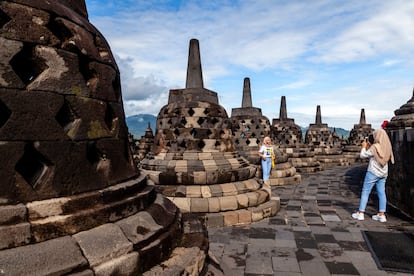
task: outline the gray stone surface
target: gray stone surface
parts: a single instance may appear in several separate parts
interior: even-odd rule
[[[96,266],[100,264],[123,255],[132,251],[133,247],[132,243],[128,240],[120,228],[120,227],[114,224],[105,224],[87,231],[85,231],[75,234],[73,237],[78,243],[81,248],[84,255],[88,260],[91,266]]]
[[[5,275],[11,276],[32,275],[61,275],[70,272],[76,268],[80,268],[87,265],[86,259],[84,258],[80,249],[73,238],[67,236],[40,243],[0,251],[0,270]]]
[[[406,219],[394,210],[390,209],[387,215],[388,222],[384,224],[370,219],[370,215],[375,214],[377,206],[375,194],[372,194],[368,203],[366,221],[356,221],[351,218],[351,214],[358,208],[361,185],[367,164],[359,164],[348,167],[335,167],[313,174],[306,174],[300,184],[289,186],[278,186],[272,187],[272,194],[280,196],[281,208],[277,215],[249,225],[218,228],[209,227],[210,254],[228,275],[342,275],[410,275],[408,274],[383,271],[378,268],[361,234],[362,230],[384,231],[388,232],[401,231],[414,231],[414,220]],[[317,219],[319,224],[313,224]]]

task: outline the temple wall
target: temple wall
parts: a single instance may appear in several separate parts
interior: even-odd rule
[[[414,128],[409,129],[387,130],[393,147],[393,151],[395,159],[395,164],[389,166],[389,176],[387,180],[386,190],[389,203],[395,206],[412,217],[414,217],[414,139]]]

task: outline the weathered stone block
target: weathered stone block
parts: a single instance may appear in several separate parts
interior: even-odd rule
[[[208,198],[191,198],[191,204],[190,211],[193,212],[208,212],[209,208]]]
[[[124,275],[138,275],[139,267],[139,256],[138,252],[132,252],[132,253],[125,255],[115,259],[110,260],[104,263],[93,268],[96,276]]]
[[[229,212],[224,212],[223,215],[224,226],[226,226],[237,225],[239,222],[238,212],[236,211],[227,211]]]
[[[121,220],[115,223],[117,225],[121,228],[125,235],[134,245],[138,245],[146,240],[162,229],[162,226],[156,223],[152,216],[147,212],[143,211],[136,214],[127,218]]]
[[[18,223],[20,224],[15,224],[8,226],[0,226],[0,249],[15,247],[22,245],[27,244],[30,242],[31,238],[30,224],[28,223]]]
[[[220,203],[220,207],[222,211],[235,210],[239,209],[238,208],[238,202],[236,196],[226,196],[224,197],[220,197],[219,199]]]
[[[21,204],[16,204],[18,205],[5,205],[1,206],[0,211],[0,225],[5,225],[24,222],[26,221],[27,211],[25,205]]]
[[[77,242],[82,250],[83,253],[91,266],[96,266],[103,263],[126,254],[132,251],[133,247],[132,243],[127,239],[120,227],[114,224],[105,224],[98,227],[73,235],[73,237]]]
[[[68,236],[43,242],[0,251],[0,266],[5,275],[62,275],[67,273],[76,268],[81,268],[87,265],[86,259],[84,258],[80,249],[73,238]]]

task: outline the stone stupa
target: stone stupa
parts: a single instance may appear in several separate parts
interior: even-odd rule
[[[140,174],[133,162],[129,145],[121,92],[119,71],[106,40],[88,21],[85,1],[58,0],[52,1],[39,0],[35,1],[0,1],[0,10],[0,165],[0,275],[130,275],[147,274],[149,270],[168,273],[174,270],[197,275],[203,267],[207,248],[207,237],[203,231],[191,233],[184,225],[197,224],[197,220],[183,220],[179,209],[170,201],[156,192],[154,186],[149,186],[145,175]],[[163,261],[178,256],[192,260],[191,265],[176,262],[173,268]],[[193,235],[190,244],[186,238],[188,234]],[[200,235],[195,240],[193,234]]]
[[[251,223],[276,214],[279,209],[279,198],[271,198],[269,192],[262,188],[255,178],[256,168],[236,152],[231,130],[231,123],[226,111],[218,102],[218,97],[216,92],[204,88],[202,75],[200,53],[198,40],[192,39],[189,46],[189,54],[187,72],[186,88],[170,90],[168,104],[161,108],[157,118],[154,149],[155,155],[153,159],[145,158],[141,163],[141,168],[155,184],[158,189],[171,200],[184,212],[189,212],[197,214],[206,219],[209,226],[219,226]]]
[[[398,109],[394,111],[395,116],[388,123],[385,128],[390,138],[393,147],[393,151],[395,160],[395,164],[389,163],[389,174],[387,180],[386,191],[389,202],[410,216],[414,218],[414,202],[413,198],[414,184],[414,89],[411,99],[409,100]]]
[[[349,160],[351,164],[358,162],[367,162],[369,159],[361,159],[360,156],[361,144],[368,135],[373,133],[374,130],[371,125],[366,123],[365,109],[361,109],[359,124],[355,124],[351,131],[346,143],[343,148],[343,155]]]
[[[233,137],[234,143],[237,151],[251,163],[253,164],[260,165],[260,158],[258,153],[260,145],[264,138],[270,134],[270,122],[268,118],[263,115],[261,109],[252,106],[252,102],[250,80],[249,78],[244,78],[243,89],[242,106],[239,108],[232,108],[231,116]]]
[[[278,146],[284,155],[286,155],[288,160],[298,172],[309,173],[318,171],[322,169],[320,162],[316,160],[314,151],[308,146],[303,143],[302,136],[302,132],[300,127],[296,125],[294,119],[287,117],[286,97],[282,95],[279,114],[279,119],[273,119],[271,129],[272,135],[272,139]]]
[[[342,154],[341,143],[338,138],[334,136],[327,124],[323,123],[322,122],[321,110],[320,105],[317,105],[317,110],[314,124],[310,124],[306,132],[305,137],[305,144],[312,148],[314,150],[316,158],[324,167],[331,166],[344,166],[349,165],[349,161]]]

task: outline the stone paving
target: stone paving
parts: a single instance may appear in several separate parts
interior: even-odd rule
[[[387,214],[388,222],[382,223],[371,220],[371,215],[376,213],[377,200],[375,191],[372,192],[367,208],[364,221],[353,220],[350,215],[358,208],[360,191],[367,165],[361,164],[348,167],[333,167],[317,173],[302,175],[302,180],[300,184],[272,187],[273,195],[280,196],[281,208],[277,215],[249,225],[220,228],[209,228],[210,257],[220,265],[221,272],[216,269],[210,274],[239,275],[390,275],[412,275],[408,274],[379,270],[363,238],[361,231],[366,230],[391,232],[406,231],[414,232],[414,222],[390,207]]]

